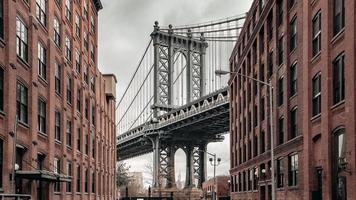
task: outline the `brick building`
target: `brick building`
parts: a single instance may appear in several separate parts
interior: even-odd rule
[[[35,199],[41,200],[48,199],[113,199],[115,195],[115,161],[116,155],[115,146],[116,142],[115,129],[115,90],[116,80],[114,75],[101,75],[97,65],[97,52],[98,12],[102,8],[100,0],[0,0],[0,164],[0,193],[13,193],[12,180],[12,171],[15,164],[15,189],[17,193],[29,194]],[[15,130],[16,116],[18,120],[18,124]],[[16,154],[16,160],[13,165],[13,158]]]
[[[203,195],[203,199],[206,200],[212,200],[213,198],[213,192],[215,189],[216,193],[216,199],[219,200],[226,200],[230,199],[230,189],[229,191],[230,177],[228,176],[216,176],[216,181],[214,185],[214,178],[210,179],[202,184]]]
[[[310,1],[284,0],[254,0],[231,57],[231,71],[239,72],[266,82],[270,80],[274,88],[273,99],[273,109],[275,168],[277,199],[331,199],[336,200],[353,199],[356,195],[356,150],[356,128],[355,69],[356,47],[355,34],[356,2],[352,0],[314,0]],[[271,146],[269,124],[270,117],[268,87],[240,77],[235,74],[231,76],[231,125],[231,185],[232,199],[271,199],[271,167],[270,153]]]

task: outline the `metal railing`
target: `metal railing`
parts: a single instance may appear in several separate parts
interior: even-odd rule
[[[31,195],[19,194],[0,194],[0,200],[31,200]]]

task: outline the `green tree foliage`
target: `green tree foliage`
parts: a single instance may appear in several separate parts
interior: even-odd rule
[[[119,186],[119,187],[128,185],[129,181],[130,183],[130,178],[128,174],[130,167],[131,166],[127,166],[126,163],[122,162],[119,162],[117,165],[117,170],[116,177],[117,175],[116,183],[117,181],[117,186]]]

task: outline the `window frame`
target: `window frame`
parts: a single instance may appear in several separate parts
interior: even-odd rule
[[[319,72],[313,77],[312,82],[312,116],[316,116],[320,114],[321,112],[321,73]],[[317,84],[318,87],[316,88],[315,84]],[[315,90],[318,89],[318,91]],[[317,106],[319,107],[314,107]],[[319,82],[316,82],[317,81]]]
[[[345,100],[345,76],[344,72],[345,62],[345,57],[344,53],[342,53],[339,55],[333,60],[332,65],[333,74],[332,79],[333,97],[333,105],[335,105]]]
[[[40,23],[41,24],[45,27],[47,26],[47,1],[45,0],[36,0],[36,17],[37,19]]]
[[[42,42],[38,42],[38,57],[37,55],[38,63],[38,74],[42,79],[46,80],[47,76],[47,51]]]
[[[68,147],[72,147],[72,138],[73,124],[71,119],[67,119],[66,126],[66,146]]]
[[[57,16],[54,16],[53,22],[54,38],[54,42],[59,48],[61,45],[61,25],[59,19],[58,20]]]
[[[297,106],[296,106],[292,108],[290,112],[290,138],[288,139],[292,139],[297,137],[298,135],[298,111]]]
[[[18,16],[16,18],[16,47],[17,57],[26,62],[27,64],[29,56],[28,47],[28,28],[24,21]]]
[[[333,3],[333,35],[335,36],[343,30],[345,26],[345,1],[343,0],[334,0]],[[342,9],[338,11],[336,3],[341,3],[340,8]]]
[[[60,112],[56,110],[55,113],[55,140],[60,142],[61,140],[61,126],[62,122],[61,124],[62,119],[61,118],[61,114]]]
[[[297,187],[298,185],[299,166],[299,157],[298,153],[293,153],[288,156],[288,186],[291,187]]]
[[[18,117],[18,121],[23,123],[26,124],[28,123],[28,89],[22,82],[18,81],[17,80],[16,89],[16,101],[17,103],[16,108],[16,112]]]
[[[297,16],[295,16],[290,23],[290,44],[289,42],[290,48],[290,52],[294,51],[297,47],[298,44],[297,43]]]
[[[321,52],[321,17],[321,10],[319,10],[314,16],[312,20],[312,55],[313,57],[317,55]],[[318,27],[314,27],[317,25],[318,25]],[[315,29],[316,28],[318,29]]]
[[[291,97],[297,94],[298,87],[297,82],[298,84],[298,76],[297,74],[298,64],[296,60],[290,67],[290,97]]]

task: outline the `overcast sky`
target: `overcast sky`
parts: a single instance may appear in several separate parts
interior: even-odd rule
[[[99,14],[99,67],[102,73],[111,73],[115,74],[118,80],[118,88],[117,97],[120,98],[124,89],[127,85],[150,38],[150,34],[153,30],[154,21],[159,21],[160,26],[193,24],[212,21],[241,14],[247,12],[253,0],[101,0],[104,8]],[[218,156],[222,158],[222,163],[217,169],[217,174],[228,174],[229,166],[229,138],[227,134],[225,141],[221,143],[208,144],[208,151],[215,152]],[[152,154],[148,154],[134,159],[126,160],[127,164],[131,166],[131,171],[146,171],[144,166],[152,162]],[[181,150],[176,153],[176,175],[180,172],[183,180],[185,177],[185,155]],[[213,168],[208,164],[208,177],[212,177]]]

